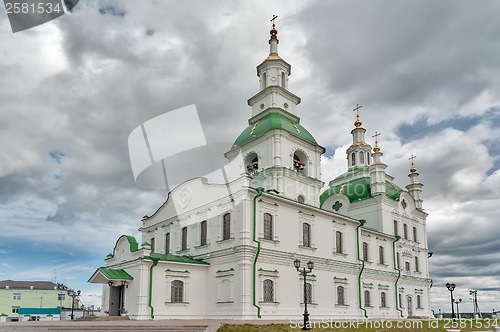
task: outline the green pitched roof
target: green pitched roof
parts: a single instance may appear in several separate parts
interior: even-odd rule
[[[183,256],[168,254],[152,253],[148,256],[143,257],[145,258],[149,258],[164,261],[183,263],[195,264],[206,265],[210,265],[209,263],[199,259],[195,259],[187,256]]]
[[[113,269],[102,267],[100,267],[96,272],[98,271],[104,275],[107,279],[116,280],[133,280],[133,277],[126,272],[125,270],[121,269]]]
[[[335,194],[342,194],[346,196],[351,203],[357,201],[363,200],[371,197],[370,182],[370,177],[362,177],[356,179],[345,182],[329,188],[321,194],[320,199],[320,204],[323,204],[326,199],[331,196]],[[386,196],[394,200],[399,200],[400,195],[403,190],[391,182],[386,181]]]
[[[282,114],[277,112],[270,112],[255,123],[248,126],[239,136],[236,140],[233,146],[240,147],[274,129],[281,129],[288,132],[293,135],[305,140],[313,144],[317,145],[317,143],[313,136],[302,126],[299,123],[299,121],[293,121]]]

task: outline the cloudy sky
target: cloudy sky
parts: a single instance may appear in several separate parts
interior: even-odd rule
[[[250,110],[245,101],[259,90],[255,67],[268,55],[269,21],[273,14],[278,14],[279,54],[293,66],[289,89],[303,99],[298,112],[304,125],[327,150],[323,160],[323,181],[327,182],[346,170],[345,150],[350,143],[354,117],[352,109],[357,102],[363,105],[362,119],[369,138],[376,131],[381,132],[380,143],[389,172],[402,187],[408,183],[409,156],[415,153],[428,219],[429,250],[435,252],[431,260],[433,309],[449,310],[449,294],[444,285],[447,281],[457,283],[456,295],[464,300],[461,311],[472,311],[467,290],[478,289],[481,310],[500,309],[500,118],[500,3],[496,1],[467,2],[463,1],[282,1],[271,4],[267,1],[80,1],[73,13],[38,27],[13,34],[4,10],[0,11],[0,279],[50,280],[54,278],[84,292],[84,304],[99,304],[100,286],[85,283],[122,234],[138,235],[141,216],[152,213],[166,199],[166,192],[138,188],[134,183],[126,140],[134,128],[155,116],[195,103],[208,140],[233,141],[246,126]]]

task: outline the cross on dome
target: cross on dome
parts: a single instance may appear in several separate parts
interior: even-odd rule
[[[408,158],[411,162],[411,167],[410,171],[411,173],[415,173],[416,171],[416,169],[414,165],[414,161],[416,158],[417,157],[412,154],[410,158]]]
[[[359,115],[359,110],[364,106],[357,104],[356,103],[356,107],[352,110],[356,112],[356,121],[354,123],[355,127],[359,128],[362,124],[362,121],[361,123]]]

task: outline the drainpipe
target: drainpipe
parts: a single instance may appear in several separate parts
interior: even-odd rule
[[[159,260],[151,257],[149,258],[152,259],[153,262],[150,268],[149,273],[149,301],[150,315],[151,319],[154,319],[154,308],[152,305],[152,298],[153,278],[153,271],[154,267],[158,264]]]
[[[359,237],[360,233],[359,228],[363,226],[366,222],[366,220],[359,220],[360,224],[357,226],[356,231],[357,243],[357,247],[358,261],[360,261],[362,265],[360,272],[358,276],[358,289],[359,307],[363,312],[365,314],[363,314],[365,318],[368,318],[367,312],[365,308],[362,305],[362,295],[361,278],[363,271],[365,267],[365,261],[361,259],[360,254],[360,239]]]
[[[394,268],[398,273],[397,280],[396,278],[395,285],[395,298],[396,308],[400,313],[401,318],[403,318],[403,313],[400,307],[398,292],[398,282],[400,278],[401,274],[401,272],[399,268],[397,268],[397,264],[396,251],[395,244],[400,240],[400,236],[395,235],[395,239],[393,242],[393,252]]]
[[[253,266],[253,305],[257,310],[257,318],[262,318],[260,313],[261,309],[257,304],[256,295],[256,265],[258,257],[260,253],[261,243],[257,240],[256,231],[256,221],[257,213],[256,208],[257,198],[264,193],[264,188],[260,187],[255,189],[257,193],[253,201],[253,242],[257,243],[257,251],[254,259]]]

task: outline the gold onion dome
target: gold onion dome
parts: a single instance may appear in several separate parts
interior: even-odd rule
[[[380,152],[380,148],[377,144],[373,149],[374,152],[376,153]]]
[[[412,173],[416,173],[417,171],[413,164],[412,163],[412,167],[410,169],[411,174]]]
[[[359,119],[358,117],[357,119],[354,123],[355,127],[357,128],[361,127],[362,123]]]

